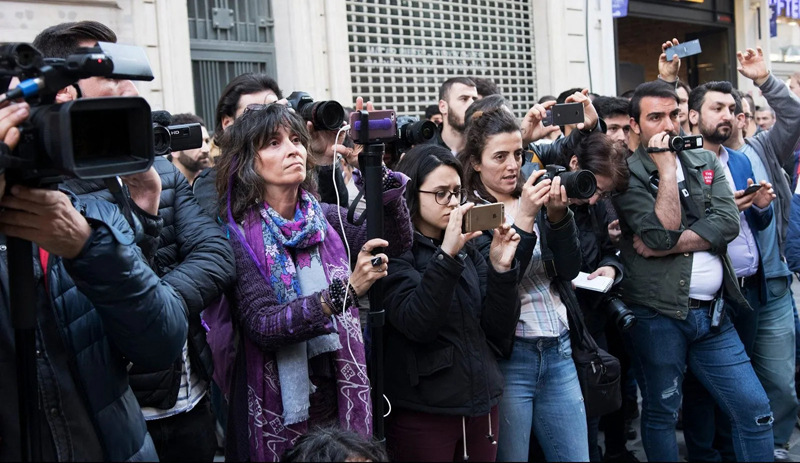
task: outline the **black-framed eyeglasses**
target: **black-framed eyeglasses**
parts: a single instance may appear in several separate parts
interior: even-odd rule
[[[464,188],[454,191],[440,190],[442,191],[427,191],[419,190],[419,193],[434,194],[436,203],[442,205],[449,205],[452,197],[456,197],[459,205],[464,204],[467,198],[466,195],[466,189],[462,189]]]

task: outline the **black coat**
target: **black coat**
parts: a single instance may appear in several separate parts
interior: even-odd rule
[[[213,371],[212,358],[200,317],[201,312],[233,284],[235,273],[233,252],[225,235],[217,223],[206,214],[197,203],[184,176],[166,158],[156,157],[154,165],[161,178],[162,184],[158,216],[163,219],[164,225],[158,238],[152,265],[157,274],[181,296],[188,310],[189,322],[189,354],[194,370],[200,372],[202,378],[209,379]],[[164,370],[155,370],[136,365],[131,369],[131,385],[141,405],[164,408],[164,404],[174,403],[175,381],[180,382],[180,370],[174,363],[171,368]],[[112,196],[102,183],[72,180],[68,182],[70,189],[82,196],[99,197],[113,202]],[[152,216],[136,207],[137,214],[145,224]]]
[[[490,344],[504,343],[513,336],[520,311],[520,303],[517,290],[518,263],[509,272],[497,273],[480,254],[476,247],[468,243],[456,258],[450,257],[431,239],[416,232],[413,248],[401,256],[390,260],[388,274],[384,280],[385,302],[388,320],[385,339],[385,373],[386,395],[394,406],[436,414],[471,416],[486,415],[500,400],[504,382],[496,360],[495,350]]]

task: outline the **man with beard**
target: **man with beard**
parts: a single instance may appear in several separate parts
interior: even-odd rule
[[[176,167],[186,178],[191,186],[202,170],[210,166],[210,137],[208,133],[203,119],[191,113],[177,114],[172,116],[172,125],[199,123],[201,127],[203,143],[201,147],[195,149],[173,152],[170,157],[172,162]]]
[[[465,127],[464,116],[467,108],[478,99],[478,93],[474,81],[466,77],[455,77],[447,80],[441,85],[439,92],[439,109],[443,119],[442,124],[433,142],[448,149],[455,155],[463,149],[465,141],[464,133]]]
[[[637,324],[626,333],[630,345],[635,374],[642,393],[642,440],[648,461],[678,461],[675,427],[682,397],[681,388],[686,370],[692,371],[732,422],[736,456],[739,461],[772,460],[772,417],[768,400],[728,316],[716,318],[723,303],[729,310],[747,311],[750,307],[742,295],[727,250],[728,245],[739,233],[738,210],[722,164],[714,153],[706,150],[686,150],[676,153],[670,147],[670,139],[679,133],[679,101],[673,87],[658,81],[641,84],[636,90],[630,105],[631,129],[640,136],[640,146],[627,160],[630,172],[628,190],[612,198],[619,215],[622,234],[619,244],[621,262],[629,272],[621,284],[622,299],[637,318]],[[722,112],[731,110],[725,105],[713,107]],[[714,129],[724,120],[714,121]]]
[[[740,234],[729,246],[729,251],[743,294],[754,310],[733,317],[733,322],[769,400],[774,419],[773,428],[775,461],[788,461],[786,447],[792,434],[797,412],[797,399],[794,387],[795,355],[795,338],[794,315],[790,285],[791,272],[781,257],[775,208],[769,206],[775,196],[765,167],[758,153],[745,154],[728,147],[745,147],[742,131],[747,122],[740,94],[727,82],[713,82],[699,87],[690,94],[690,118],[694,131],[705,136],[704,148],[716,150],[722,163],[726,165],[740,214]],[[684,428],[690,460],[731,459],[730,426],[718,410],[716,431],[719,438],[714,440],[714,416],[709,405],[708,392],[687,381],[685,387]],[[771,77],[760,51],[750,50],[738,55],[741,73],[750,78],[767,94]],[[789,114],[798,113],[798,104],[778,80]],[[761,189],[753,195],[743,195],[743,190],[756,178],[761,180]],[[760,138],[771,137],[771,131],[763,133]],[[779,130],[775,136],[782,136]]]

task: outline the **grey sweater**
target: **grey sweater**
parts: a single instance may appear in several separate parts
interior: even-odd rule
[[[777,121],[769,131],[763,131],[745,140],[745,145],[738,149],[743,152],[757,154],[768,171],[770,180],[777,196],[774,202],[774,210],[776,217],[776,222],[779,226],[779,245],[783,256],[786,235],[791,214],[792,192],[790,187],[791,181],[782,167],[793,154],[795,146],[800,138],[800,100],[788,88],[785,84],[771,74],[767,80],[760,88],[769,105],[775,112]]]

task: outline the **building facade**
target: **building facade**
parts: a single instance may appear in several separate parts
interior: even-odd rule
[[[699,38],[704,53],[685,60],[681,76],[692,85],[710,79],[734,80],[743,90],[759,93],[736,72],[735,51],[761,45],[776,75],[783,78],[800,69],[800,31],[793,13],[800,0],[137,0],[28,0],[0,2],[0,41],[30,41],[41,29],[59,22],[87,19],[102,21],[117,32],[119,41],[146,48],[156,79],[136,85],[154,109],[198,112],[212,127],[214,106],[224,85],[234,76],[249,70],[274,74],[286,95],[295,90],[306,91],[317,99],[335,99],[350,107],[356,96],[364,96],[379,107],[394,108],[400,114],[420,115],[428,104],[436,104],[439,83],[455,75],[486,77],[495,81],[520,115],[542,95],[559,93],[571,87],[588,87],[594,93],[609,95],[623,93],[642,81],[656,78],[660,42],[675,37],[682,41]],[[776,37],[770,37],[770,1],[778,14]]]

